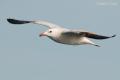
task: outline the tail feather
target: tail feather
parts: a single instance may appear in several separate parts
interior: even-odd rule
[[[102,46],[96,44],[93,46],[100,47]]]
[[[7,21],[12,24],[22,24],[31,23],[31,21],[18,20],[9,18],[8,17]]]

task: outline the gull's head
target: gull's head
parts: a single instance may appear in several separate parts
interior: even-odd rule
[[[40,34],[40,38],[42,36],[53,37],[57,37],[61,35],[59,34],[61,34],[63,30],[58,28],[52,28],[54,29],[49,29],[46,31]]]

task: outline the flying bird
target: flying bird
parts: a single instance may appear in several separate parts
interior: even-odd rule
[[[101,47],[97,44],[96,44],[90,40],[90,38],[93,39],[101,40],[111,38],[116,36],[117,35],[109,36],[105,36],[90,32],[81,30],[75,30],[64,28],[60,26],[47,21],[39,20],[28,21],[26,20],[19,20],[11,18],[8,18],[7,21],[12,24],[25,24],[30,23],[42,25],[48,27],[48,30],[42,33],[41,32],[39,36],[46,36],[53,40],[53,41],[64,44],[73,45],[79,45],[88,44],[93,45],[99,47]]]

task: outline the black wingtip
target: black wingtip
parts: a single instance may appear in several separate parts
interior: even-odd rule
[[[7,21],[12,24],[21,24],[30,23],[30,21],[17,20],[16,19],[8,18]]]
[[[11,18],[7,18],[7,21],[12,24],[17,24],[19,22],[17,21],[16,20]]]
[[[11,20],[13,19],[7,18],[7,21],[11,23]]]
[[[116,37],[116,35],[112,35],[114,36],[110,36],[112,37]]]

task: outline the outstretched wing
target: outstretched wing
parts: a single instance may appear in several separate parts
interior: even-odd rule
[[[105,39],[115,37],[117,35],[110,36],[106,36],[100,35],[93,33],[89,32],[85,32],[73,31],[69,31],[67,32],[63,32],[62,35],[67,36],[71,37],[69,36],[76,37],[86,37],[96,39]]]
[[[20,20],[9,18],[8,17],[7,21],[12,24],[23,24],[30,23],[37,24],[45,26],[49,28],[56,28],[61,27],[57,25],[49,22],[47,21],[40,20],[28,21],[24,20]]]

